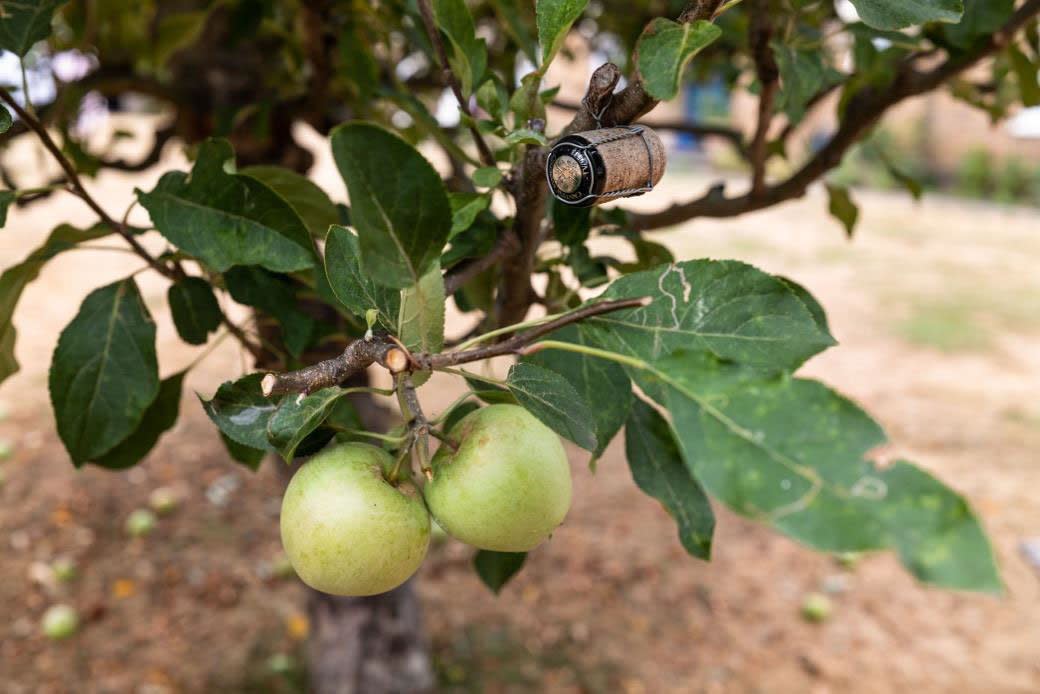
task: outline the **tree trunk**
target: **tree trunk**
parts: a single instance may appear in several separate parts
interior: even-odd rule
[[[317,694],[420,694],[433,691],[434,681],[432,665],[422,624],[420,604],[412,580],[386,594],[362,598],[347,598],[334,596],[308,589],[308,607],[311,629],[308,647],[310,688]],[[349,396],[368,430],[386,431],[389,412],[377,404],[369,393]],[[367,381],[362,373],[358,381]]]
[[[412,580],[385,594],[361,598],[340,597],[307,588],[307,604],[310,627],[308,650],[308,675],[310,690],[318,694],[423,694],[434,690],[434,676],[421,616],[421,609]],[[391,413],[375,401],[371,394],[360,393],[349,396],[367,430],[386,431]],[[352,386],[367,385],[367,376],[362,372],[347,382]],[[279,462],[286,484],[297,466],[285,466]],[[267,341],[277,340],[277,333],[261,327]],[[313,362],[332,355],[314,354],[307,357]]]
[[[309,646],[309,674],[311,690],[317,694],[373,694],[396,693],[407,694],[433,691],[432,667],[423,635],[419,602],[412,581],[410,581],[389,593],[365,598],[344,598],[309,590],[308,604],[311,627]]]

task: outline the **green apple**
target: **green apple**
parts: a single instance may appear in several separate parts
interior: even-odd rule
[[[807,621],[814,622],[822,622],[826,620],[830,617],[832,610],[832,604],[830,600],[827,596],[820,593],[811,593],[805,597],[802,608],[802,615]]]
[[[154,511],[160,515],[166,515],[175,510],[178,504],[177,494],[170,487],[158,487],[149,494],[149,504]]]
[[[133,537],[142,537],[152,532],[156,524],[156,515],[149,509],[140,508],[133,511],[127,518],[125,525],[126,532]]]
[[[65,558],[59,558],[51,563],[51,569],[56,580],[61,583],[68,583],[75,579],[77,573],[75,564],[71,559]]]
[[[391,485],[386,476],[395,461],[384,451],[368,444],[348,443],[327,448],[305,463],[291,479],[283,499],[280,524],[283,547],[298,576],[311,587],[330,594],[361,596],[386,592],[403,583],[419,568],[427,551],[430,538],[430,518],[418,489],[407,479]]]
[[[77,631],[79,624],[78,614],[73,607],[65,604],[56,604],[47,609],[43,616],[41,625],[43,633],[52,640],[60,640],[70,637]]]
[[[460,540],[481,549],[511,552],[528,551],[543,542],[562,522],[570,507],[572,487],[570,469],[563,446],[558,436],[523,408],[515,405],[499,404],[482,408],[467,415],[448,433],[451,443],[440,446],[432,461],[433,477],[423,488],[427,505],[439,524],[450,534]]]

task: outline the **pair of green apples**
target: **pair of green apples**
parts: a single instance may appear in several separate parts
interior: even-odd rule
[[[393,484],[387,479],[394,462],[386,451],[368,444],[351,443],[333,446],[314,456],[294,475],[283,498],[280,525],[285,552],[300,578],[313,588],[330,594],[360,596],[382,593],[397,587],[420,568],[430,540],[431,512],[443,529],[458,539],[481,549],[511,552],[529,551],[546,539],[562,522],[571,505],[571,475],[564,448],[555,433],[519,406],[502,404],[485,407],[466,415],[448,434],[453,446],[442,445],[432,460],[433,477],[420,490],[408,478]]]

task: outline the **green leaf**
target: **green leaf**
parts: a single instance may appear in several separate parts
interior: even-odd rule
[[[521,85],[511,94],[509,105],[511,110],[514,114],[516,125],[526,124],[529,120],[537,118],[545,118],[545,107],[539,96],[539,92],[541,81],[541,74],[537,71],[526,74],[521,80]]]
[[[345,227],[334,226],[329,229],[325,247],[325,268],[328,281],[337,299],[352,313],[358,316],[364,316],[369,309],[378,309],[380,321],[387,330],[395,330],[400,304],[400,292],[377,284],[371,278],[371,274],[362,270],[359,242],[354,233]]]
[[[182,12],[166,15],[158,23],[156,30],[156,37],[153,45],[155,53],[155,61],[157,65],[164,65],[174,55],[181,50],[194,44],[201,35],[209,15],[208,9],[198,11]]]
[[[913,197],[915,201],[919,201],[923,195],[923,187],[920,182],[902,171],[891,161],[889,157],[882,152],[881,157],[883,163],[889,175],[907,191]]]
[[[45,263],[63,251],[71,249],[81,242],[95,240],[112,232],[108,227],[96,226],[86,230],[81,230],[69,225],[60,225],[53,230],[43,245],[34,250],[23,262],[6,269],[0,277],[0,361],[4,362],[0,370],[0,383],[19,369],[14,353],[16,332],[12,320],[15,309],[26,286],[36,279]]]
[[[1023,106],[1032,107],[1040,105],[1040,64],[1031,60],[1017,45],[1013,44],[1008,47],[1008,53],[1012,67],[1015,73]]]
[[[520,405],[558,434],[587,450],[594,452],[597,448],[596,428],[590,406],[572,385],[558,373],[528,362],[519,362],[511,367],[507,381],[508,387]]]
[[[323,422],[338,401],[351,392],[349,388],[329,387],[303,397],[285,397],[267,423],[267,436],[270,443],[286,461],[291,463],[301,442]]]
[[[409,144],[379,126],[367,123],[348,123],[335,129],[331,136],[333,155],[350,194],[352,221],[358,232],[363,265],[374,282],[396,288],[404,288],[416,284],[439,256],[447,240],[452,224],[450,205],[440,177],[429,163]]]
[[[492,188],[498,185],[502,179],[502,172],[497,167],[491,166],[479,168],[474,171],[472,178],[474,185],[481,187]]]
[[[434,0],[433,6],[437,25],[448,38],[452,53],[449,60],[452,69],[458,77],[464,94],[469,96],[481,81],[487,65],[487,49],[485,41],[476,37],[473,19],[463,0]]]
[[[829,199],[829,213],[841,222],[845,229],[847,237],[852,239],[859,216],[859,209],[852,199],[847,188],[843,186],[827,183],[826,187]]]
[[[527,357],[523,361],[552,371],[560,375],[572,385],[582,401],[589,404],[590,414],[596,436],[596,445],[592,452],[595,459],[601,456],[628,416],[632,402],[631,383],[623,368],[616,363],[576,353],[559,350],[543,350]],[[589,339],[575,326],[568,326],[549,335],[546,339],[562,341],[582,345],[589,345]]]
[[[473,560],[474,568],[483,583],[495,593],[498,594],[508,581],[512,579],[521,569],[528,553],[501,552],[489,550],[478,550]]]
[[[236,381],[229,381],[222,384],[210,401],[199,397],[204,409],[223,434],[236,443],[256,450],[272,451],[267,436],[267,425],[277,408],[278,399],[264,397],[260,385],[265,374],[255,372]]]
[[[810,292],[803,286],[787,277],[778,276],[777,278],[790,288],[795,295],[800,299],[812,316],[819,330],[823,333],[830,334],[829,322],[825,312],[822,306]]]
[[[68,0],[24,0],[10,1],[2,3],[2,14],[0,14],[0,49],[8,50],[23,58],[36,42],[44,40],[50,36],[54,11],[65,4]]]
[[[178,418],[181,398],[182,384],[186,371],[182,371],[161,381],[158,395],[145,412],[140,423],[132,434],[107,453],[89,462],[110,469],[126,469],[138,463],[151,451],[163,433],[172,428]]]
[[[556,240],[566,246],[570,246],[583,243],[588,238],[590,230],[590,207],[576,207],[565,204],[553,197],[551,203],[551,216],[553,223],[553,229]]]
[[[541,61],[540,72],[543,74],[557,53],[572,25],[582,14],[587,4],[587,0],[537,0],[535,5],[538,40],[541,47]]]
[[[232,459],[244,465],[255,472],[259,467],[268,452],[264,450],[257,449],[246,446],[235,441],[222,432],[220,432],[220,437]]]
[[[290,354],[295,357],[301,356],[315,333],[316,320],[300,310],[295,291],[295,285],[285,277],[254,266],[232,268],[224,273],[225,286],[235,302],[255,308],[275,318],[281,326],[281,338]]]
[[[146,411],[158,394],[160,388],[155,347],[155,326],[132,277],[95,290],[84,300],[77,315],[62,332],[53,356],[49,377],[49,388],[59,435],[76,466],[105,454],[130,435],[139,425]]]
[[[954,23],[960,21],[964,10],[964,0],[851,0],[863,22],[871,27],[879,29],[899,29],[914,25],[937,21]]]
[[[825,53],[819,50],[799,50],[786,43],[777,41],[771,44],[779,69],[782,88],[779,97],[777,106],[785,113],[791,122],[799,122],[804,117],[806,108],[810,100],[821,91],[842,81],[844,75],[823,62]]]
[[[476,397],[488,404],[518,404],[517,400],[509,390],[494,383],[477,378],[471,375],[464,377],[467,384]]]
[[[679,353],[640,372],[639,385],[669,410],[686,465],[709,493],[738,512],[769,524],[813,548],[828,552],[861,551],[896,548],[908,569],[921,580],[949,588],[992,591],[1001,588],[989,543],[963,498],[906,462],[879,469],[862,458],[868,451],[886,442],[882,429],[859,408],[816,381],[769,375],[762,371],[725,363],[703,353]]]
[[[0,135],[9,130],[13,123],[12,118],[6,107],[0,105]]]
[[[686,64],[700,51],[716,40],[723,32],[711,22],[700,20],[682,24],[658,16],[648,24],[637,43],[638,67],[648,93],[657,100],[668,100],[676,97]]]
[[[208,334],[219,327],[222,317],[222,312],[209,283],[199,277],[186,277],[175,282],[170,286],[167,296],[174,324],[181,339],[191,345],[201,345],[207,341]]]
[[[777,369],[795,368],[813,355],[834,344],[833,338],[819,327],[805,305],[786,283],[749,265],[735,261],[696,260],[667,265],[648,271],[624,276],[614,281],[600,297],[606,299],[650,297],[648,306],[609,313],[583,322],[583,329],[592,341],[606,349],[652,361],[679,350],[704,349],[724,359]]]
[[[16,201],[18,196],[17,192],[8,190],[0,190],[0,228],[3,228],[6,224],[9,207]]]
[[[960,48],[970,48],[977,40],[991,35],[1002,27],[1011,17],[1015,8],[1015,0],[964,0],[964,10],[962,18],[954,24],[945,25],[942,32],[947,41]]]
[[[640,489],[660,502],[676,520],[682,545],[691,555],[706,560],[710,559],[715,517],[705,492],[684,463],[669,423],[651,406],[636,398],[625,426],[626,455],[633,479]]]
[[[484,194],[460,192],[462,193],[449,193],[449,197],[452,211],[452,226],[449,239],[470,228],[473,224],[480,212],[488,208],[491,201],[490,195]]]
[[[289,204],[256,178],[226,172],[225,168],[233,159],[233,151],[228,141],[211,139],[202,143],[190,176],[183,172],[166,173],[151,192],[137,191],[138,199],[149,213],[156,228],[178,248],[222,272],[236,265],[259,265],[276,272],[287,272],[309,268],[315,264],[314,248],[307,227]]]
[[[535,23],[530,19],[531,6],[530,2],[519,2],[519,0],[492,0],[491,2],[503,28],[509,36],[532,62],[538,62],[538,46],[529,26]]]
[[[467,400],[455,406],[444,416],[443,423],[441,427],[443,431],[451,431],[458,422],[464,417],[475,410],[480,409],[480,404]]]
[[[547,145],[548,141],[546,137],[540,132],[526,128],[519,128],[508,133],[504,139],[508,145],[513,146],[524,144],[543,146]]]
[[[256,179],[275,192],[289,204],[305,224],[313,237],[324,238],[328,232],[330,226],[339,222],[339,213],[335,205],[323,189],[306,177],[285,167],[256,165],[243,169],[238,173]]]
[[[400,340],[410,351],[437,353],[443,348],[445,319],[444,306],[446,301],[444,284],[439,265],[435,263],[415,286],[402,291],[397,333]]]

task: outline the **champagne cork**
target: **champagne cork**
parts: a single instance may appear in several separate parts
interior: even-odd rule
[[[643,194],[653,188],[663,175],[666,163],[666,154],[659,137],[646,126],[637,125],[602,129],[576,133],[561,139],[552,149],[547,157],[546,174],[553,195],[566,204],[574,206],[592,206],[609,200]]]

